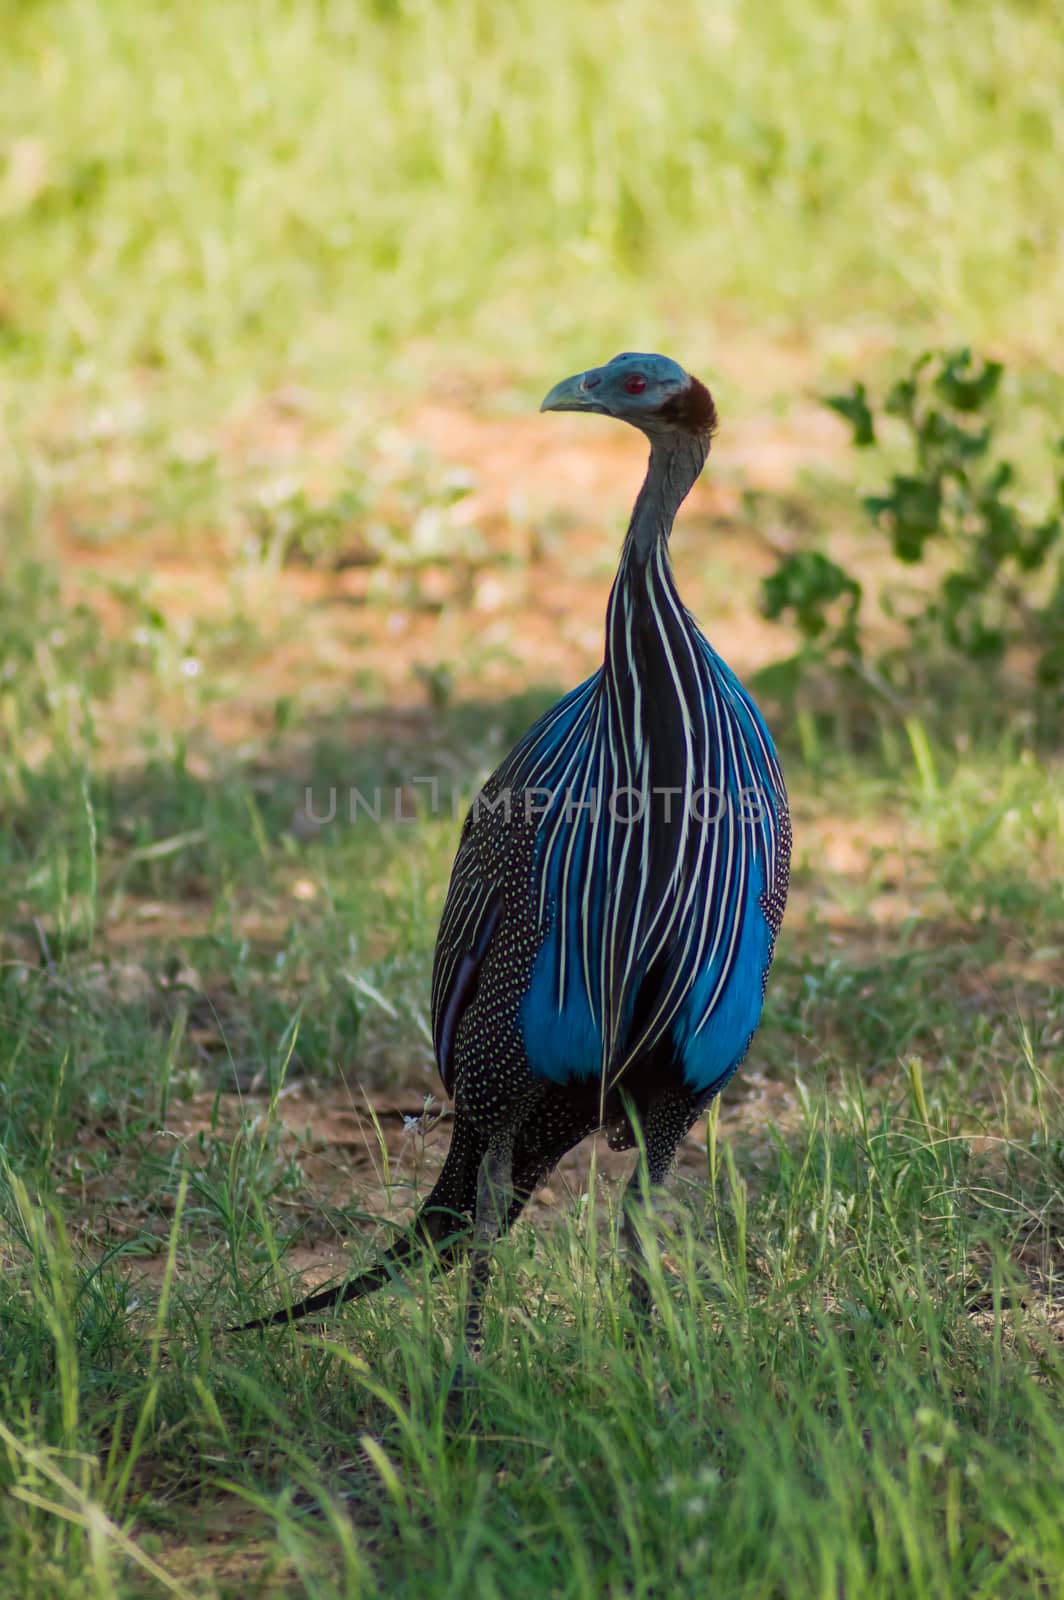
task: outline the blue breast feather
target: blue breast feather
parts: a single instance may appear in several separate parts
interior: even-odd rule
[[[761,904],[766,884],[768,834],[759,824],[747,820],[740,831],[746,870],[705,890],[719,901],[716,915],[723,932],[687,970],[681,961],[683,999],[668,1030],[686,1083],[697,1092],[720,1087],[741,1062],[761,1015],[765,974],[771,957],[772,934]],[[598,1076],[603,1066],[602,1007],[597,956],[603,912],[602,887],[611,880],[606,861],[589,861],[593,847],[589,823],[582,815],[568,826],[576,831],[568,894],[552,892],[560,878],[561,852],[555,849],[546,871],[550,926],[520,1010],[520,1024],[532,1072],[558,1083]],[[743,756],[724,781],[737,792],[754,782],[776,819],[782,795],[761,753],[767,751],[775,767],[773,745],[758,711],[730,669],[699,635],[707,687],[727,718]],[[559,734],[573,732],[575,718],[588,703],[585,685],[554,710]],[[574,881],[582,887],[590,872],[593,890],[586,901],[592,924],[586,930],[583,895],[572,891]],[[643,973],[634,968],[626,1006],[630,1017]],[[579,953],[585,941],[592,952],[590,994]],[[685,928],[677,929],[676,948],[683,948]]]
[[[771,946],[770,930],[759,902],[764,882],[759,866],[751,871],[741,927],[727,980],[708,1019],[702,1015],[721,978],[721,957],[706,965],[695,981],[672,1027],[672,1036],[685,1081],[696,1092],[722,1087],[739,1065],[759,1022],[763,1001],[764,978]],[[557,965],[556,936],[552,931],[540,953],[520,1014],[528,1062],[533,1072],[556,1083],[598,1077],[602,1066],[602,1032],[581,982],[567,985],[565,1005],[559,1011],[555,978]]]
[[[712,963],[697,978],[673,1027],[673,1038],[686,1082],[696,1093],[721,1088],[741,1063],[761,1017],[765,978],[771,952],[771,933],[759,901],[764,886],[760,865],[753,863],[745,908],[730,973],[718,1001],[707,1018],[703,1014],[719,978],[719,963]]]

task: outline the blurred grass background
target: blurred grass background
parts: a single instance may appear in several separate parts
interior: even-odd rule
[[[5,43],[0,69],[4,283],[0,320],[9,406],[82,386],[108,389],[137,373],[157,374],[179,395],[208,376],[226,390],[295,376],[319,384],[376,385],[422,371],[418,351],[465,372],[479,363],[525,364],[545,347],[560,359],[626,342],[713,351],[736,327],[833,351],[848,332],[881,341],[987,340],[1029,360],[1060,342],[1064,286],[1061,250],[1064,47],[1058,7],[1046,0],[971,6],[954,0],[812,0],[771,10],[750,0],[589,3],[277,0],[144,7],[123,1],[8,4],[0,7]]]
[[[912,660],[903,693],[838,674],[765,694],[795,802],[794,886],[761,1034],[716,1120],[688,1141],[664,1231],[656,1340],[638,1340],[612,1259],[618,1162],[570,1163],[501,1254],[483,1381],[470,1416],[446,1406],[460,1283],[359,1307],[327,1343],[286,1333],[232,1347],[211,1332],[278,1299],[291,1271],[329,1277],[373,1253],[372,1218],[401,1215],[429,1180],[449,1127],[413,1124],[435,1087],[426,1018],[432,943],[458,827],[448,807],[393,828],[346,824],[347,788],[398,790],[413,814],[412,776],[438,772],[444,796],[465,792],[551,699],[600,660],[602,611],[641,451],[618,430],[532,414],[548,384],[621,348],[665,348],[715,385],[725,427],[672,543],[681,590],[716,645],[747,675],[794,651],[795,630],[759,616],[760,582],[786,552],[831,554],[877,597],[897,581],[857,502],[899,464],[892,445],[854,466],[824,388],[887,382],[928,345],[970,342],[1007,363],[1000,428],[1035,517],[1054,484],[1064,298],[1064,28],[1049,0],[795,0],[794,4],[419,0],[174,0],[0,0],[0,1484],[0,1587],[37,1600],[181,1595],[697,1597],[711,1591],[774,1600],[990,1600],[1061,1595],[1064,795],[1059,738],[1020,650],[994,679],[964,658]]]

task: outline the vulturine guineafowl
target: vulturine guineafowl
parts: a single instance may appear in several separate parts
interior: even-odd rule
[[[491,1246],[567,1151],[603,1127],[613,1148],[644,1147],[647,1173],[635,1171],[625,1199],[626,1237],[637,1253],[632,1290],[644,1310],[648,1296],[632,1217],[645,1187],[663,1182],[682,1138],[741,1063],[757,1026],[788,883],[790,828],[784,782],[771,739],[755,704],[683,607],[670,569],[668,543],[674,516],[704,467],[717,420],[713,399],[702,384],[664,356],[628,353],[553,387],[540,410],[592,412],[630,422],[651,442],[648,471],[634,507],[607,609],[604,665],[536,722],[489,780],[465,820],[436,945],[432,990],[433,1037],[440,1075],[454,1102],[453,1132],[445,1165],[410,1228],[370,1271],[255,1322],[251,1328],[322,1312],[373,1291],[429,1244],[445,1266],[470,1242],[474,1251],[466,1329],[467,1345],[476,1349]]]

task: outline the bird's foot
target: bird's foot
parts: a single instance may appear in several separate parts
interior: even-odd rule
[[[625,1332],[624,1344],[627,1350],[634,1352],[650,1337],[654,1320],[655,1304],[650,1286],[640,1270],[636,1269],[632,1273],[629,1291],[629,1301],[631,1312],[631,1320]]]
[[[450,1377],[444,1404],[444,1413],[447,1423],[454,1427],[469,1426],[474,1419],[481,1394],[478,1365],[467,1354],[460,1359]]]

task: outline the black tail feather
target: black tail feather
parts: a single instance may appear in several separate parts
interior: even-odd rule
[[[334,1311],[351,1301],[369,1295],[396,1279],[400,1271],[431,1251],[433,1269],[448,1271],[458,1258],[471,1230],[476,1204],[477,1174],[488,1142],[485,1136],[475,1131],[464,1117],[456,1113],[449,1153],[433,1189],[410,1226],[372,1267],[345,1282],[318,1291],[290,1306],[225,1330],[233,1334],[286,1325],[312,1315]],[[514,1192],[501,1231],[508,1232],[534,1191],[566,1152],[598,1125],[597,1095],[565,1106],[566,1116],[537,1120],[522,1128],[514,1150],[513,1171]]]
[[[454,1265],[470,1225],[470,1218],[457,1218],[450,1212],[430,1211],[427,1203],[407,1234],[390,1247],[375,1265],[344,1283],[336,1284],[311,1294],[295,1304],[227,1329],[227,1333],[240,1333],[283,1325],[320,1313],[336,1310],[349,1302],[371,1294],[396,1279],[400,1271],[431,1249],[434,1268],[446,1271]]]
[[[395,1279],[398,1271],[432,1250],[434,1267],[447,1271],[455,1262],[471,1225],[475,1207],[477,1174],[487,1141],[475,1132],[464,1118],[456,1114],[448,1156],[431,1192],[409,1228],[372,1267],[346,1282],[316,1292],[293,1305],[225,1330],[233,1334],[284,1325],[315,1314],[336,1310],[345,1304],[372,1293]]]

